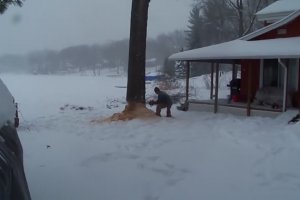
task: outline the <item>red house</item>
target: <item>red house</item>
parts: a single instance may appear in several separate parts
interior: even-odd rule
[[[265,27],[238,39],[232,41],[210,46],[178,53],[171,55],[169,59],[175,60],[186,61],[189,75],[190,64],[194,62],[207,62],[212,63],[212,70],[211,79],[215,84],[215,88],[211,88],[211,94],[209,100],[195,100],[189,99],[188,90],[188,86],[187,89],[186,102],[190,110],[198,110],[248,115],[273,116],[290,109],[297,109],[300,105],[300,72],[299,68],[300,52],[300,1],[284,0],[279,0],[257,13],[257,18],[265,24]],[[219,81],[217,75],[214,81],[213,73],[219,74],[220,67],[225,64],[232,64],[233,74],[232,88],[237,87],[231,97],[234,101],[230,101],[218,98],[218,89]],[[237,80],[236,72],[240,68],[240,76]],[[187,87],[189,84],[189,77],[187,77]]]

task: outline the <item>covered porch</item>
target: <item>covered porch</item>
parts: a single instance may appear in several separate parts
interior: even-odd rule
[[[250,116],[262,116],[273,117],[289,109],[296,109],[291,106],[289,94],[289,89],[293,88],[294,92],[299,92],[299,62],[300,48],[298,44],[300,43],[300,37],[293,37],[291,38],[283,38],[253,41],[237,40],[207,47],[173,54],[169,59],[176,60],[185,61],[186,65],[186,92],[185,103],[186,109],[201,111],[228,113]],[[211,63],[211,82],[210,95],[206,100],[192,99],[189,94],[190,67],[193,62],[207,62]],[[264,67],[269,60],[276,61],[277,65],[281,72],[280,80],[281,84],[276,91],[280,91],[280,101],[279,105],[270,105],[266,106],[255,101],[255,96],[264,86],[265,79],[268,75],[266,69],[264,72]],[[219,72],[222,64],[232,64],[232,79],[237,79],[237,66],[241,68],[241,86],[242,93],[241,98],[237,101],[232,101],[232,94],[229,93],[230,97],[219,97]]]

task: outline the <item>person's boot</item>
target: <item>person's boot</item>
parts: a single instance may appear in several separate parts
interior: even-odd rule
[[[171,107],[169,106],[168,105],[167,110],[166,114],[167,112],[167,117],[172,117],[171,114]]]

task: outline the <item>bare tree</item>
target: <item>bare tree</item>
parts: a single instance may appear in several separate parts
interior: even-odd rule
[[[225,28],[228,28],[235,32],[235,37],[240,37],[247,34],[255,29],[260,26],[256,19],[256,15],[255,15],[258,11],[276,0],[194,0],[195,3],[194,6],[201,6],[202,10],[202,15],[204,18],[204,23],[207,23],[208,26],[203,29],[211,29],[210,26],[211,24],[215,28],[217,24],[222,30],[221,36],[227,38],[226,34],[224,35]],[[208,34],[212,34],[210,30]],[[219,20],[220,23],[216,24]],[[234,25],[233,27],[230,25]]]
[[[228,5],[235,10],[238,18],[238,25],[239,29],[238,32],[240,37],[247,34],[252,31],[256,20],[256,13],[265,6],[266,6],[275,1],[276,0],[225,0]]]
[[[239,36],[242,36],[244,33],[244,12],[243,14],[244,7],[243,0],[236,0],[235,4],[232,0],[225,0],[225,2],[235,10],[236,10],[238,18],[239,30],[238,29],[239,33]]]

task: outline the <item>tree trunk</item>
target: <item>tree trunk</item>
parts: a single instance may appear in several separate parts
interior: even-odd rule
[[[132,0],[131,21],[129,51],[128,73],[127,92],[126,99],[128,103],[145,103],[145,66],[146,48],[147,26],[149,0]]]
[[[239,37],[243,36],[244,32],[244,13],[243,0],[237,0],[237,3],[236,1],[238,10],[239,22]]]

